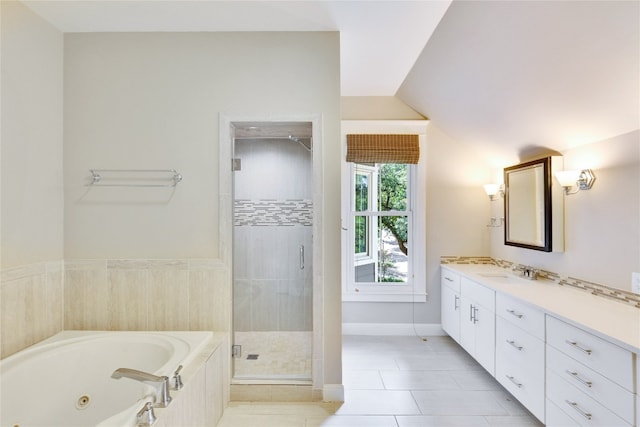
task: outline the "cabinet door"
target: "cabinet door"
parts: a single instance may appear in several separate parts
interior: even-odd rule
[[[442,327],[444,331],[452,337],[455,341],[460,342],[460,309],[461,301],[458,293],[448,286],[443,286],[441,292],[442,292],[441,307]]]
[[[475,358],[476,334],[476,327],[473,318],[473,301],[461,294],[460,305],[460,340],[459,342],[468,353]]]
[[[475,352],[474,357],[490,374],[495,375],[495,316],[494,312],[482,306],[474,305],[474,317],[476,333]]]

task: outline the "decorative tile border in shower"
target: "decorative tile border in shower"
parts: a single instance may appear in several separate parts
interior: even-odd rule
[[[297,225],[308,226],[312,226],[312,217],[313,205],[311,200],[304,199],[292,200],[248,200],[240,199],[234,201],[234,226],[293,226]]]
[[[557,273],[544,270],[538,270],[538,274],[540,278],[553,282],[560,286],[567,286],[588,292],[594,295],[607,298],[639,308],[640,308],[640,296],[631,292],[584,280],[570,277],[563,278]],[[508,270],[521,269],[525,267],[524,265],[505,260],[479,256],[441,256],[441,264],[475,264],[494,265]]]

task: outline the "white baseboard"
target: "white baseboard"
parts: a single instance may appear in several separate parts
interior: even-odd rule
[[[447,335],[442,329],[441,324],[422,324],[402,323],[343,323],[342,328],[343,335],[386,335],[407,336],[411,335],[426,336],[443,336]]]
[[[341,384],[325,384],[323,388],[323,401],[328,402],[345,402],[344,391],[344,386]]]

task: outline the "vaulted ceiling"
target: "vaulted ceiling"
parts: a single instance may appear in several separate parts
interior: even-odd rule
[[[487,150],[507,151],[511,158],[536,147],[546,147],[558,151],[624,134],[640,128],[640,1],[454,1],[445,15],[396,95],[416,110],[426,115],[450,136],[478,145]]]
[[[532,147],[547,147],[559,151],[640,129],[640,1],[473,1],[449,0],[401,1],[296,1],[186,0],[158,1],[150,0],[44,1],[22,0],[26,5],[63,32],[120,31],[340,31],[342,96],[396,96],[451,136],[487,150],[515,156]]]

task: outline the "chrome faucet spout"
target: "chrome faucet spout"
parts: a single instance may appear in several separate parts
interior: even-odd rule
[[[123,377],[128,378],[139,381],[157,382],[161,382],[167,377],[156,376],[156,375],[133,369],[125,368],[118,368],[112,373],[111,377],[115,379],[119,379]]]
[[[172,399],[169,390],[169,378],[166,376],[160,376],[129,368],[118,368],[112,373],[111,377],[115,379],[127,378],[143,382],[149,382],[160,383],[160,386],[158,390],[158,394],[156,406],[161,407],[167,407]]]

